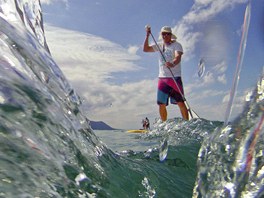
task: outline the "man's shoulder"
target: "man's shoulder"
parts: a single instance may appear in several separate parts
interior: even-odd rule
[[[173,43],[173,47],[178,51],[183,51],[183,47],[182,47],[181,43],[180,43],[176,41]]]
[[[181,43],[175,40],[174,40],[172,44],[175,45],[180,45],[181,47]]]

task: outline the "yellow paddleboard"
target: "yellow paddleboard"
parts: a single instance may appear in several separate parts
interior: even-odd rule
[[[135,130],[129,130],[126,132],[131,133],[144,133],[148,132],[148,130],[142,129],[139,129]]]

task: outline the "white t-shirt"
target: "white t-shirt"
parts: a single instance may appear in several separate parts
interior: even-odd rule
[[[159,47],[163,54],[167,62],[173,62],[173,60],[175,57],[175,51],[183,52],[183,49],[181,44],[176,41],[174,41],[174,42],[168,45],[163,43],[158,43]],[[164,59],[160,53],[159,64],[159,77],[172,77],[171,73],[168,68],[168,67],[164,65],[165,63]],[[181,61],[180,63],[170,68],[175,78],[176,77],[181,77]],[[155,51],[159,51],[159,50],[155,44],[153,47]]]

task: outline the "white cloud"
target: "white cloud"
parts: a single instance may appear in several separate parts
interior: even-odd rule
[[[185,14],[184,20],[185,20],[190,24],[203,22],[208,20],[215,16],[224,10],[228,9],[226,8],[231,8],[237,4],[241,3],[245,3],[248,1],[246,0],[201,0],[196,0],[194,5],[193,6],[191,11],[186,15]]]
[[[59,62],[68,76],[70,80],[84,81],[88,79],[103,82],[111,77],[111,73],[120,72],[136,71],[142,69],[132,62],[138,60],[140,56],[129,54],[126,49],[117,44],[111,42],[102,38],[92,35],[84,33],[80,33],[68,30],[56,28],[50,26],[46,26],[45,29],[46,29],[47,41],[51,49],[51,53],[57,62]]]
[[[214,66],[210,69],[207,69],[207,71],[205,75],[203,76],[202,81],[199,85],[199,87],[201,87],[211,85],[217,82],[221,83],[222,84],[226,84],[227,82],[226,75],[225,73],[227,69],[227,65],[226,65],[225,61],[222,61],[222,62]]]
[[[192,94],[192,98],[196,99],[194,100],[199,100],[208,102],[208,98],[217,98],[223,96],[226,92],[222,90],[218,91],[220,90],[212,89],[208,89],[201,91],[199,94],[193,95]],[[213,99],[212,101],[214,101]]]
[[[223,32],[223,30],[226,28],[220,27],[216,29],[216,26],[212,27],[212,26],[205,27],[207,31],[207,35],[204,35],[204,32],[194,32],[194,26],[211,20],[217,15],[224,10],[228,8],[231,8],[237,4],[241,3],[245,3],[248,1],[246,0],[196,0],[190,11],[181,19],[173,29],[173,31],[178,37],[180,41],[184,47],[185,53],[185,59],[187,60],[193,57],[195,48],[198,42],[201,41],[202,37],[206,37],[205,42],[211,43],[203,48],[207,50],[203,55],[211,58],[216,56],[214,55],[221,50],[221,54],[216,57],[222,57],[221,55],[226,52],[228,40]],[[218,47],[221,46],[221,48]]]
[[[105,84],[99,94],[97,90],[87,90],[85,98],[89,99],[88,103],[95,101],[92,105],[94,107],[89,109],[89,115],[95,115],[92,117],[96,120],[103,120],[107,122],[111,123],[115,126],[130,127],[136,127],[134,126],[142,127],[138,124],[140,124],[141,119],[147,116],[153,121],[155,117],[158,117],[157,112],[157,107],[155,99],[156,97],[156,87],[154,81],[156,80],[143,80],[138,82],[132,83],[127,83],[119,86],[117,85],[113,85]]]
[[[228,30],[228,24],[221,22],[214,21],[214,17],[223,11],[227,9],[232,9],[235,5],[248,2],[245,0],[196,0],[194,4],[188,13],[173,27],[173,31],[178,37],[179,42],[183,45],[184,49],[184,57],[183,61],[187,61],[197,56],[205,60],[205,74],[201,80],[200,78],[198,83],[192,87],[200,88],[204,86],[207,87],[216,83],[227,84],[227,80],[225,72],[227,71],[227,60],[229,51],[227,50],[231,49],[229,39],[226,33]],[[198,29],[195,27],[200,27],[201,31],[194,31]],[[199,51],[196,50],[199,45]]]
[[[177,32],[174,34],[176,34],[178,38],[177,40],[183,45],[184,55],[184,61],[188,61],[189,60],[194,56],[193,53],[194,52],[196,43],[199,41],[202,35],[201,33],[197,32],[191,32],[188,25],[189,24],[182,23],[172,29],[173,32]]]
[[[227,69],[227,65],[224,60],[223,62],[222,60],[222,62],[214,66],[212,70],[213,70],[214,74],[216,77],[218,82],[220,82],[222,84],[227,84],[226,74],[225,73]]]
[[[83,108],[86,110],[88,118],[94,120],[102,120],[112,125],[113,127],[124,128],[140,126],[141,119],[146,116],[157,116],[156,93],[156,80],[145,80],[118,85],[109,82],[115,72],[136,72],[142,69],[133,62],[137,61],[140,57],[135,54],[137,50],[137,46],[132,46],[128,50],[117,44],[109,41],[100,37],[89,34],[67,30],[46,25],[45,30],[48,43],[53,57],[65,75],[81,97],[85,100]],[[144,112],[142,115],[138,112]],[[130,119],[130,123],[126,122]]]
[[[246,98],[251,91],[250,90],[252,89],[248,89],[241,92],[237,92],[232,105],[232,109],[230,115],[230,121],[236,117],[239,113],[241,113],[246,102]],[[229,92],[225,94],[222,100],[222,104],[226,107],[225,108],[229,105],[228,104],[230,97],[230,92]]]
[[[129,46],[128,51],[129,54],[136,55],[136,54],[140,48],[140,46],[134,46],[136,45],[132,46]]]
[[[224,74],[222,75],[217,77],[218,82],[222,83],[223,84],[227,84],[226,75]]]
[[[61,2],[65,4],[66,5],[68,5],[68,0],[40,0],[41,4],[51,4],[57,2]]]
[[[211,84],[215,82],[215,80],[214,76],[212,72],[207,72],[205,76],[204,77],[204,81],[203,81],[205,85]]]
[[[222,60],[222,62],[214,66],[213,69],[217,74],[223,74],[227,69],[227,65],[224,60],[223,62]]]

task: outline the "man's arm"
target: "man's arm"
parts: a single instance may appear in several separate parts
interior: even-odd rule
[[[176,65],[180,63],[181,61],[181,59],[183,52],[177,51],[175,53],[175,58],[173,60],[173,64]]]
[[[146,35],[143,46],[143,51],[146,52],[154,52],[155,51],[153,47],[151,46],[149,46],[149,41],[148,43],[150,33],[151,33],[150,27],[147,27],[146,30]]]
[[[183,53],[184,52],[176,51],[175,53],[175,57],[172,62],[167,62],[164,64],[168,67],[172,67],[171,68],[175,66],[181,62],[181,57]]]

